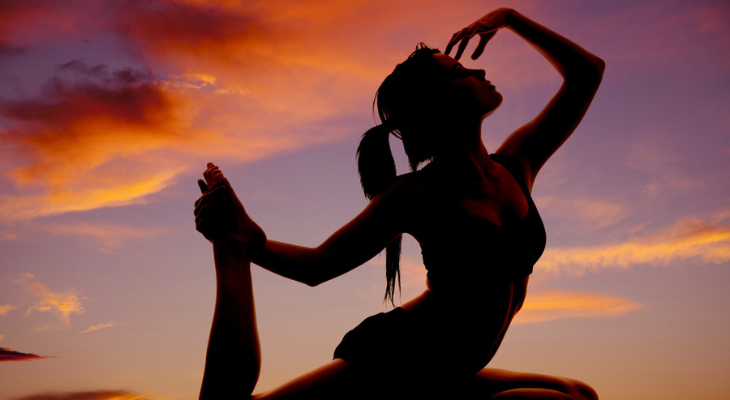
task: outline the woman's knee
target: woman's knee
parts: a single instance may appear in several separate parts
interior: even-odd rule
[[[598,396],[596,392],[592,387],[585,383],[581,381],[573,379],[566,378],[562,378],[563,384],[564,384],[568,394],[575,400],[598,400]]]

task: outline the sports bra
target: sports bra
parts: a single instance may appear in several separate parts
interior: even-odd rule
[[[477,285],[481,282],[498,280],[511,281],[525,277],[533,272],[533,267],[545,249],[546,237],[544,226],[517,163],[514,159],[497,154],[491,154],[489,159],[504,166],[520,185],[529,205],[528,213],[522,220],[506,223],[502,226],[472,216],[463,208],[455,204],[454,200],[445,197],[441,201],[448,202],[443,206],[452,211],[443,221],[443,240],[437,244],[422,247],[422,256],[432,292],[460,290],[466,284],[473,284]]]

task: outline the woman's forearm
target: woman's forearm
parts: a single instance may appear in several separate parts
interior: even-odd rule
[[[551,30],[535,22],[514,10],[508,10],[506,21],[506,27],[516,33],[530,44],[544,56],[556,69],[566,81],[574,79],[579,80],[600,80],[605,65],[603,60],[589,52],[570,40]]]
[[[311,286],[315,286],[325,280],[320,275],[317,268],[317,249],[280,242],[267,240],[266,245],[261,249],[252,254],[251,258],[252,262],[270,271],[279,275]]]

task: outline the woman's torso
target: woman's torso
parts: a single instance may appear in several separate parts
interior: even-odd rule
[[[510,159],[493,154],[490,159],[500,166],[486,188],[481,189],[453,180],[427,168],[413,175],[412,179],[420,200],[412,215],[427,215],[427,218],[414,218],[408,232],[421,244],[424,263],[428,271],[428,290],[402,307],[423,319],[454,343],[449,351],[467,356],[476,369],[480,369],[493,357],[512,319],[524,302],[528,280],[534,264],[541,255],[545,245],[545,231],[541,220],[518,168]]]

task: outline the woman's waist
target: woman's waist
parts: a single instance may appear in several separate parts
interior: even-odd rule
[[[524,299],[524,291],[515,289],[515,283],[509,282],[498,284],[493,282],[482,286],[477,290],[468,287],[445,289],[432,285],[429,281],[428,289],[418,296],[402,305],[401,307],[414,317],[449,327],[454,330],[461,331],[467,330],[473,331],[480,336],[488,332],[499,334],[511,318],[515,303],[521,304]]]

